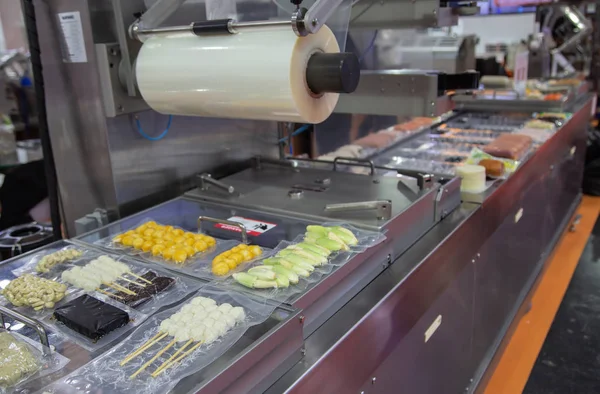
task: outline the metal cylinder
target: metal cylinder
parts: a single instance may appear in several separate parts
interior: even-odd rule
[[[329,92],[340,93],[350,93],[356,90],[360,77],[360,65],[358,59],[354,53],[315,53],[310,58],[307,65],[306,76],[307,85],[312,92],[316,94],[321,94]]]

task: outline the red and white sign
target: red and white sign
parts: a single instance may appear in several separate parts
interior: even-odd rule
[[[237,216],[235,216],[228,219],[230,221],[236,222],[242,224],[246,229],[248,235],[259,236],[264,233],[277,226],[276,224],[263,221],[259,221]],[[214,227],[230,231],[241,232],[241,229],[238,227],[226,224],[218,223]]]

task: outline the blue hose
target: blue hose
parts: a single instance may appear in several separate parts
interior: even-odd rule
[[[167,125],[165,130],[159,135],[155,137],[150,136],[145,133],[142,128],[140,120],[136,117],[135,122],[136,120],[137,129],[140,135],[146,139],[152,141],[157,141],[162,139],[166,136],[170,129],[172,121],[173,116],[169,114]]]

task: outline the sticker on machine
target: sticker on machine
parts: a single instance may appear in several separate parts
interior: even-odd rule
[[[77,11],[71,12],[58,13],[58,17],[62,34],[61,46],[63,62],[68,63],[83,63],[87,62],[87,56],[80,12]]]
[[[276,224],[268,222],[263,221],[259,221],[238,216],[233,216],[227,220],[235,222],[242,224],[246,229],[248,235],[259,236],[277,226]],[[242,230],[238,227],[222,223],[217,223],[214,227],[226,230],[238,232]]]

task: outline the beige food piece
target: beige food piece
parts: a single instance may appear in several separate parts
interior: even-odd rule
[[[43,273],[49,272],[50,269],[59,264],[65,263],[65,262],[79,258],[83,253],[83,252],[77,249],[64,249],[53,253],[43,256],[39,262],[36,267],[36,271]]]
[[[50,280],[42,278],[29,274],[25,274],[20,277],[10,282],[2,292],[1,292],[9,302],[15,306],[29,306],[36,310],[40,310],[46,308],[53,308],[56,302],[64,298],[67,289],[66,285]]]

